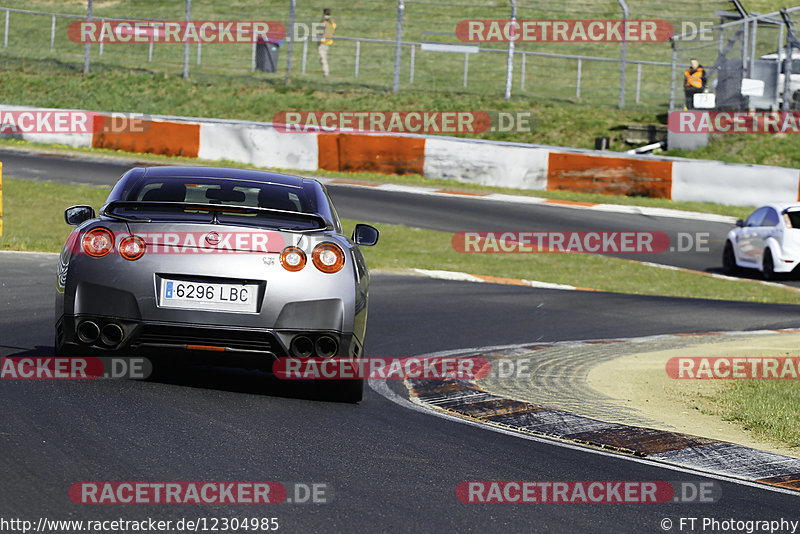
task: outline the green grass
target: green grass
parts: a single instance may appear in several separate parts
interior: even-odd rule
[[[800,447],[800,384],[795,380],[744,380],[742,381],[733,381],[724,388],[715,403],[719,413],[724,419],[737,422],[757,437],[777,441],[792,447]]]
[[[397,225],[377,224],[383,233],[379,247],[364,248],[368,263],[372,269],[440,269],[503,277],[528,279],[617,292],[667,296],[800,304],[800,292],[782,288],[764,286],[750,281],[726,281],[698,274],[660,269],[611,257],[573,254],[461,254],[452,249],[452,234]],[[98,209],[108,194],[108,188],[45,183],[6,178],[3,183],[4,199],[4,234],[0,239],[0,249],[58,252],[71,229],[63,220],[63,209],[74,204],[88,204]],[[345,225],[351,230],[356,221],[346,220]]]
[[[0,250],[13,250],[59,252],[72,228],[64,222],[64,210],[71,205],[88,204],[98,209],[105,200],[111,187],[76,186],[3,178],[3,234],[0,238]]]

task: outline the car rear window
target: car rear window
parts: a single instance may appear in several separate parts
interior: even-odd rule
[[[800,228],[800,209],[795,211],[788,211],[784,212],[789,219],[792,228]]]
[[[290,221],[303,228],[318,226],[307,218],[298,217],[295,213],[316,214],[316,205],[303,188],[289,185],[240,180],[188,177],[184,179],[172,178],[147,177],[139,181],[128,193],[124,200],[145,203],[135,206],[115,208],[114,212],[120,214],[147,213],[147,218],[153,219],[188,220],[196,221],[211,220],[209,212],[190,207],[160,205],[161,202],[185,203],[266,208],[280,211],[251,213],[220,212],[217,216],[219,221],[237,224],[246,223],[258,225],[268,225],[269,221],[285,224]]]

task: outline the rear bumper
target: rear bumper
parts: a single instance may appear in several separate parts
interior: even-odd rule
[[[129,353],[141,353],[151,351],[181,351],[217,353],[223,361],[227,353],[246,354],[271,360],[281,357],[297,356],[293,340],[304,337],[315,346],[319,340],[336,342],[335,350],[329,350],[325,357],[358,357],[361,353],[362,343],[354,334],[334,330],[314,329],[279,329],[142,321],[109,316],[81,314],[77,316],[65,315],[55,324],[58,343],[76,353],[83,351],[112,354]]]

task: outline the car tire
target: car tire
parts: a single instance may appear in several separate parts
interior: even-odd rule
[[[763,258],[762,263],[762,275],[765,280],[775,280],[776,276],[777,276],[774,270],[774,261],[772,257],[771,251],[769,249],[765,249]]]
[[[323,386],[325,397],[328,400],[346,403],[358,403],[363,399],[364,383],[364,379],[355,379],[353,380],[336,380],[324,381]]]
[[[730,241],[726,241],[722,257],[722,269],[725,274],[733,275],[738,272],[738,266],[736,263],[735,255],[733,249],[733,247]]]

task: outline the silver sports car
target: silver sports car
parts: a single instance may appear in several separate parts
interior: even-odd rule
[[[98,217],[91,206],[72,206],[65,211],[66,223],[76,226],[60,255],[55,312],[55,349],[57,354],[96,353],[109,355],[150,350],[177,355],[217,354],[222,360],[244,354],[260,356],[267,365],[279,357],[361,358],[367,317],[369,274],[360,246],[376,245],[380,232],[369,225],[357,224],[350,240],[343,233],[341,223],[324,186],[316,180],[260,171],[204,167],[133,168],[124,174],[111,192]],[[363,380],[344,380],[333,385],[340,399],[357,403],[363,395]]]

